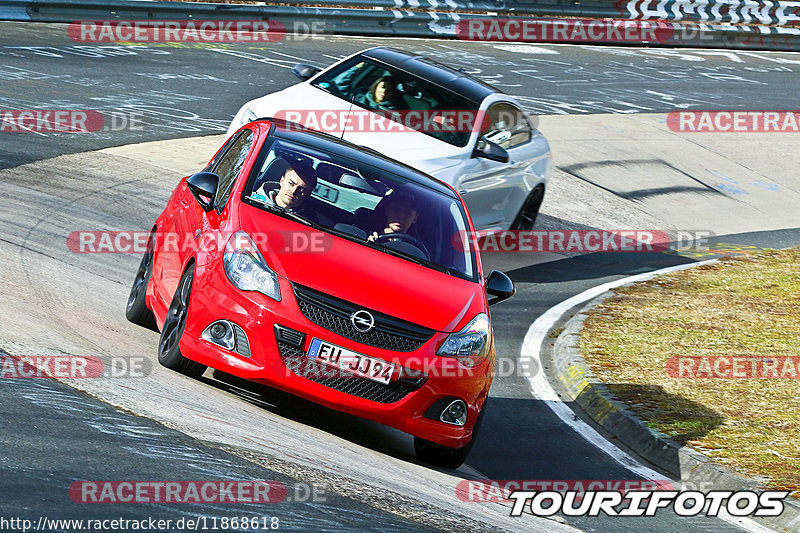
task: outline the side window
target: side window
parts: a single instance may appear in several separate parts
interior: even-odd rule
[[[203,170],[205,172],[213,172],[213,170],[219,163],[222,158],[227,152],[230,147],[237,139],[236,134],[226,141],[222,148],[217,151],[213,158]]]
[[[529,122],[521,110],[512,104],[504,103],[497,103],[489,107],[487,113],[490,120],[490,126],[481,134],[484,138],[497,144],[506,149],[513,148],[530,141],[532,134],[532,130]]]
[[[360,61],[353,63],[358,58],[353,58],[349,67],[337,74],[331,78],[330,75],[325,76],[325,80],[315,84],[330,92],[331,88],[339,96],[348,100],[355,96],[360,96],[366,93],[373,82],[379,78],[386,75],[391,75],[391,72],[369,61]]]
[[[235,181],[239,174],[252,145],[253,139],[253,132],[245,129],[233,143],[230,148],[219,160],[212,169],[220,178],[218,189],[217,205],[220,210],[226,205],[232,190]]]

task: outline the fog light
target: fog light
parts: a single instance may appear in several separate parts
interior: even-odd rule
[[[213,338],[218,340],[223,338],[227,332],[227,328],[221,323],[214,323],[210,329],[210,333]]]
[[[466,404],[461,400],[455,400],[448,405],[443,411],[440,417],[440,421],[450,424],[461,426],[465,424],[467,416],[467,411]]]
[[[228,350],[234,350],[236,344],[236,340],[233,329],[230,324],[226,320],[221,320],[213,323],[206,328],[201,335],[202,339],[220,346]]]
[[[449,406],[447,413],[448,416],[453,419],[458,419],[462,417],[464,413],[464,408],[462,404],[458,403],[454,403]]]

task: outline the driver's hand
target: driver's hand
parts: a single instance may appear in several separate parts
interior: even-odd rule
[[[359,69],[363,67],[365,64],[365,62],[359,62],[356,66],[355,64],[355,68]]]
[[[369,237],[368,235],[368,241],[373,242],[375,242],[378,238],[379,237],[377,232],[373,232]]]

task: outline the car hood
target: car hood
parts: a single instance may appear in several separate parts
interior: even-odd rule
[[[343,238],[316,231],[304,225],[244,204],[239,211],[240,228],[251,236],[266,235],[266,239],[257,240],[260,251],[271,268],[280,276],[290,281],[379,312],[439,331],[454,332],[477,314],[485,311],[485,301],[479,284],[449,275],[381,252]],[[282,245],[293,240],[315,239],[323,244],[304,249],[298,246],[295,251],[281,251]],[[284,301],[294,297],[283,294]]]
[[[368,147],[417,169],[435,176],[440,170],[462,163],[467,148],[454,146],[409,128],[397,131],[401,127],[382,117],[379,123],[392,126],[392,131],[370,131],[346,132],[343,138],[351,143]],[[295,121],[297,116],[303,117],[299,122],[303,125],[316,129],[308,119],[308,112],[332,111],[347,114],[351,107],[350,103],[306,83],[302,83],[251,101],[244,105],[259,117],[274,117]],[[326,133],[341,137],[342,131],[340,125],[341,121],[328,122],[329,128],[319,128]],[[321,118],[321,114],[314,114],[314,118]],[[364,112],[357,105],[354,109]]]

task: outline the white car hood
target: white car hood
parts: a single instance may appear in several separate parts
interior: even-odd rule
[[[441,170],[462,163],[466,149],[454,146],[414,130],[400,126],[382,117],[379,122],[387,127],[379,126],[378,131],[347,131],[343,138],[353,144],[366,146],[424,172],[435,175]],[[307,113],[309,112],[332,111],[346,114],[351,107],[350,103],[306,83],[302,83],[248,102],[243,108],[249,108],[258,118],[275,117],[291,120],[298,115],[305,118],[299,121],[302,125],[338,136],[342,135],[341,120],[335,119],[327,123],[334,128],[315,128],[309,119],[311,114],[315,120],[321,119],[321,113]],[[366,111],[355,105],[353,109],[362,114]],[[388,128],[392,131],[380,131]]]

